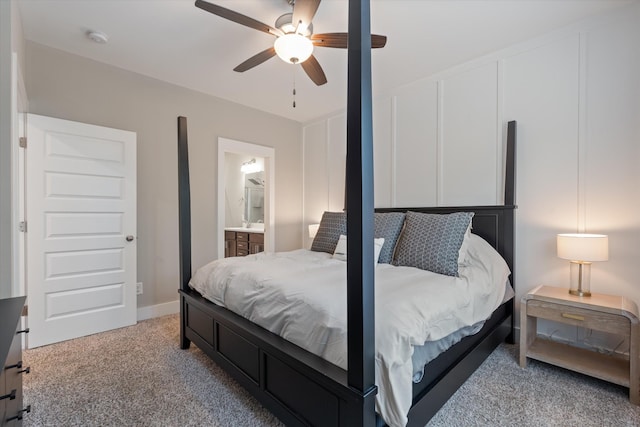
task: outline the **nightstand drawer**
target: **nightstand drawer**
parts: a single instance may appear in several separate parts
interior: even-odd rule
[[[631,324],[628,318],[623,316],[574,307],[537,300],[529,300],[527,303],[527,314],[536,317],[591,329],[615,334],[628,336],[630,332]]]

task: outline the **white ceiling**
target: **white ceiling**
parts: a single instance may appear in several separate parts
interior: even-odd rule
[[[274,37],[226,20],[195,7],[193,0],[18,0],[26,39],[168,82],[303,122],[346,108],[347,53],[342,49],[316,48],[314,54],[324,69],[329,83],[319,87],[314,85],[299,66],[287,64],[276,57],[242,74],[232,71],[235,66],[272,45]],[[372,52],[373,92],[384,92],[485,54],[583,19],[633,2],[629,0],[496,0],[371,0],[371,32],[389,36],[386,47]],[[285,0],[212,0],[212,2],[273,26],[278,16],[291,10]],[[315,33],[347,32],[348,0],[323,0],[313,21]],[[103,45],[94,43],[86,37],[87,30],[98,30],[109,35],[109,42]],[[296,108],[292,108],[292,89],[294,78],[297,90]]]

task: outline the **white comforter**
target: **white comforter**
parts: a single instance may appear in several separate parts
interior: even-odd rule
[[[208,299],[237,313],[265,328],[345,369],[347,365],[346,305],[346,263],[332,258],[329,254],[304,250],[263,254],[217,260],[199,269],[191,280],[190,285]],[[376,268],[376,291],[375,295],[376,383],[379,390],[376,400],[377,411],[389,426],[405,426],[412,399],[412,360],[413,346],[441,338],[461,328],[486,319],[503,300],[506,278],[499,284],[492,283],[491,274],[483,268],[461,267],[458,278],[446,276],[410,267],[395,267],[388,264],[378,264]]]

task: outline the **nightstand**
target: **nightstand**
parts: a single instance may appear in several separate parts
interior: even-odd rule
[[[638,307],[634,302],[624,297],[599,294],[594,294],[590,297],[581,297],[570,295],[567,289],[547,286],[540,286],[523,297],[521,301],[520,366],[524,368],[528,357],[624,386],[629,387],[629,397],[632,404],[640,405],[640,329]],[[576,347],[542,338],[537,333],[537,318],[539,318],[627,337],[630,343],[629,356],[603,354],[595,351]]]

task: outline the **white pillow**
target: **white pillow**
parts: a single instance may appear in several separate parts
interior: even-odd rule
[[[458,258],[458,265],[463,266],[467,265],[468,261],[467,256],[469,246],[469,242],[471,233],[472,223],[470,222],[468,227],[465,233],[462,244],[459,251]]]
[[[339,239],[334,252],[333,257],[334,258],[342,261],[346,261],[347,257],[347,235],[340,235]],[[374,263],[377,264],[382,247],[384,243],[384,238],[375,238],[374,241]]]

